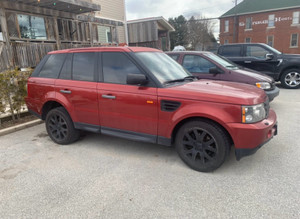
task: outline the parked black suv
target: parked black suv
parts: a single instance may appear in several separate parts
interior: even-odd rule
[[[300,55],[290,54],[284,54],[273,48],[265,44],[257,43],[242,43],[240,44],[228,44],[220,46],[218,50],[218,54],[225,57],[239,65],[248,68],[264,73],[272,77],[277,81],[281,81],[283,87],[292,89],[300,87]]]

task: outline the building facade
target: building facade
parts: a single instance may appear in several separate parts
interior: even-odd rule
[[[170,51],[170,38],[169,33],[175,31],[172,25],[168,23],[168,21],[162,17],[151,17],[153,18],[148,18],[133,20],[127,22],[128,30],[129,46],[136,46],[149,47],[159,49],[165,51]]]
[[[300,53],[300,47],[299,43],[300,35],[300,0],[245,0],[224,14],[220,18],[220,44],[252,42],[253,43],[265,43],[284,53]]]
[[[97,46],[117,45],[124,42],[124,35],[121,30],[124,26],[124,22],[117,19],[120,12],[125,13],[124,8],[113,11],[104,12],[105,6],[103,7],[98,1],[90,0],[57,0],[53,1],[47,0],[0,0],[0,71],[13,67],[34,67],[38,64],[42,57],[50,51],[61,49],[84,47]],[[116,2],[115,0],[105,1],[105,5]],[[102,14],[105,16],[99,17],[95,14]],[[121,4],[120,8],[125,6]]]

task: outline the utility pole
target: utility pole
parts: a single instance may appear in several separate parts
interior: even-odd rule
[[[233,43],[237,43],[237,13],[236,9],[237,5],[237,0],[235,0],[234,14],[234,18],[233,33]]]

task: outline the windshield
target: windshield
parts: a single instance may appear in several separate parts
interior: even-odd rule
[[[266,44],[265,46],[274,53],[277,54],[283,54],[274,48]]]
[[[205,53],[204,55],[207,57],[211,59],[220,65],[221,65],[226,68],[229,69],[239,69],[239,67],[237,65],[230,61],[220,56],[216,55],[212,53]]]
[[[159,52],[138,52],[140,53],[135,53],[137,57],[152,73],[160,82],[160,83],[165,84],[166,82],[178,80],[183,79],[189,76],[191,76],[191,74],[187,71],[179,64],[167,55],[163,53]]]

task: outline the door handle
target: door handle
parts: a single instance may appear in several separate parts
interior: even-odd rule
[[[248,64],[252,63],[252,61],[244,61],[244,63]]]
[[[116,99],[116,96],[108,95],[102,95],[102,98],[109,99]]]
[[[67,94],[71,94],[71,91],[69,90],[60,90],[61,93]]]

